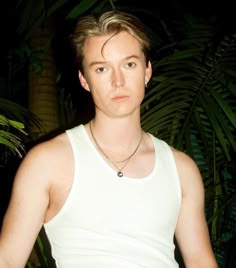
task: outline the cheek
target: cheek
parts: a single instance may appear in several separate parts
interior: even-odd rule
[[[145,89],[141,90],[139,96],[140,94],[140,98],[141,102],[142,102],[145,96],[145,90],[143,90]]]
[[[138,93],[139,97],[141,100],[141,102],[144,98],[145,94],[145,83],[143,78],[139,83],[138,89],[139,87]]]
[[[108,76],[102,75],[96,75],[98,76],[90,77],[89,83],[90,87],[95,89],[97,87],[103,88],[107,86],[109,82],[109,80]]]
[[[96,103],[96,104],[104,102],[106,98],[106,89],[104,85],[100,84],[101,85],[103,85],[99,87],[93,86],[95,87],[91,87],[90,93],[91,93],[94,103]]]

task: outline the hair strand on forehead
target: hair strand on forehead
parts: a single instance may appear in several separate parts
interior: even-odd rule
[[[84,56],[83,52],[85,41],[90,37],[100,36],[109,34],[113,34],[111,38],[115,35],[123,31],[127,32],[137,39],[144,54],[147,63],[149,59],[150,41],[146,33],[144,24],[136,17],[133,15],[125,12],[119,11],[108,11],[100,15],[88,15],[81,18],[77,23],[75,27],[74,31],[71,36],[72,47],[75,53],[78,67],[83,73],[83,60]]]

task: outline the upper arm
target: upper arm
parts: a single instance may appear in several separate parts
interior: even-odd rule
[[[201,267],[216,268],[217,266],[212,249],[205,215],[204,198],[204,185],[198,168],[194,161],[184,153],[178,151],[174,151],[174,154],[176,162],[182,190],[182,202],[175,234],[177,241],[179,247],[186,266],[192,268],[196,267],[200,268]]]
[[[49,175],[46,166],[49,158],[45,145],[39,145],[32,149],[26,156],[22,162],[16,174],[14,181],[10,203],[4,218],[0,238],[0,263],[2,258],[4,259],[9,263],[9,267],[24,267],[25,263],[26,263],[37,236],[42,226],[44,218],[49,202],[49,184],[48,177]]]

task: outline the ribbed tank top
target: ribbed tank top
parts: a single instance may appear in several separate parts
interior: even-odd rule
[[[56,216],[44,225],[45,230],[51,245],[52,253],[58,268],[174,268],[179,267],[174,258],[174,251],[175,247],[173,239],[181,202],[181,189],[174,158],[170,147],[163,141],[150,134],[155,148],[155,165],[151,173],[143,178],[118,177],[116,172],[109,166],[96,149],[82,124],[66,131],[74,153],[74,178],[70,193],[62,208]]]

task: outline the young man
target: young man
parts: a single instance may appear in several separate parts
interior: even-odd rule
[[[152,71],[150,62],[148,58],[149,42],[142,25],[136,18],[129,14],[110,11],[97,18],[90,16],[81,19],[76,27],[72,38],[78,60],[79,70],[78,74],[81,85],[92,94],[95,105],[95,118],[86,125],[80,125],[58,136],[31,149],[23,161],[16,175],[11,201],[3,223],[0,242],[0,268],[20,268],[24,267],[40,229],[44,226],[50,242],[53,254],[58,268],[116,268],[120,267],[135,268],[141,267],[154,268],[174,268],[179,266],[174,258],[174,246],[173,239],[175,235],[186,266],[190,268],[216,268],[217,266],[211,246],[204,211],[204,190],[202,180],[197,166],[187,155],[170,147],[163,141],[143,131],[140,124],[140,105],[144,97],[145,86],[151,78]]]

